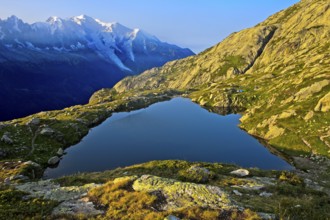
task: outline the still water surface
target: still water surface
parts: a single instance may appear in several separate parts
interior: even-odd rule
[[[232,114],[224,116],[209,112],[188,99],[180,98],[175,98],[171,100],[154,104],[144,109],[130,112],[115,113],[102,124],[92,129],[86,137],[79,143],[67,149],[58,167],[54,168],[48,168],[45,173],[45,178],[53,178],[78,172],[101,171],[114,168],[121,167],[152,160],[177,159],[192,161],[223,162],[237,164],[244,167],[258,167],[264,169],[293,169],[286,161],[274,155],[255,138],[238,128],[240,114]]]

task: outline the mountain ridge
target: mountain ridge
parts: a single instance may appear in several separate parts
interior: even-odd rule
[[[59,51],[70,52],[88,48],[97,50],[99,56],[107,61],[112,62],[120,68],[125,71],[136,73],[136,71],[133,67],[127,66],[118,54],[123,53],[130,61],[134,62],[135,58],[134,52],[134,47],[140,47],[143,49],[138,53],[149,53],[153,51],[148,48],[151,44],[160,47],[164,44],[173,50],[173,53],[182,53],[188,55],[194,54],[187,48],[181,50],[177,46],[162,42],[156,37],[140,29],[131,29],[117,22],[113,22],[107,23],[97,19],[84,15],[76,16],[65,19],[55,16],[50,17],[44,22],[36,22],[31,24],[25,23],[20,19],[14,15],[6,19],[0,21],[0,40],[3,45],[8,48],[17,47],[24,47],[28,49],[40,51],[41,50],[55,50]],[[172,59],[179,57],[174,55]],[[140,46],[137,41],[141,44]]]
[[[114,88],[99,90],[91,96],[88,104],[73,106],[60,110],[43,112],[14,120],[0,123],[0,169],[0,180],[10,185],[1,190],[0,203],[9,209],[2,216],[18,215],[15,210],[24,210],[28,206],[30,211],[21,215],[25,217],[38,216],[41,204],[47,215],[59,217],[97,218],[158,219],[250,219],[329,219],[330,171],[330,43],[330,3],[325,0],[303,0],[295,5],[272,16],[260,24],[233,34],[218,44],[197,55],[169,62],[163,66],[148,70],[138,76],[130,76],[117,83]],[[251,168],[244,169],[225,164],[181,161],[154,161],[103,172],[77,174],[54,180],[30,182],[39,178],[46,167],[59,161],[64,149],[80,141],[93,128],[115,113],[143,108],[160,101],[168,100],[177,96],[187,97],[210,111],[222,114],[238,112],[242,115],[240,127],[270,146],[269,151],[283,156],[297,168],[291,171],[268,171]],[[73,201],[69,193],[76,196],[79,200]],[[33,198],[26,197],[21,191]],[[60,200],[61,204],[53,203]]]
[[[251,134],[267,139],[270,143],[291,154],[292,147],[297,151],[296,155],[305,152],[328,155],[330,154],[329,128],[324,119],[329,118],[329,112],[325,110],[321,111],[314,111],[318,102],[324,103],[324,109],[328,109],[328,97],[330,77],[329,45],[328,41],[330,34],[329,13],[329,3],[323,0],[316,1],[303,1],[270,17],[265,21],[253,27],[234,33],[217,45],[195,56],[168,63],[162,67],[149,70],[136,77],[128,77],[116,84],[114,90],[119,93],[137,90],[166,90],[166,88],[183,91],[196,102],[206,107],[219,108],[243,108],[247,109],[242,119],[241,127],[245,129]],[[311,120],[316,120],[314,125],[309,124]],[[283,142],[283,135],[287,139],[288,143]],[[291,124],[286,123],[291,118]]]
[[[138,29],[130,29],[118,23],[107,23],[84,15],[65,19],[57,17],[50,17],[47,22],[38,22],[31,24],[25,23],[17,17],[13,16],[5,20],[0,20],[0,79],[2,87],[0,94],[3,100],[0,104],[1,113],[0,121],[24,116],[46,110],[58,109],[77,104],[85,104],[92,93],[99,89],[112,87],[117,82],[125,76],[139,73],[149,68],[162,65],[168,61],[179,58],[189,56],[194,53],[188,49],[183,49],[177,46],[166,43],[147,33]]]

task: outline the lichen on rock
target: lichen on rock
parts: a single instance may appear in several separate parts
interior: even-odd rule
[[[218,187],[214,186],[198,184],[194,183],[182,182],[172,179],[157,177],[158,176],[143,175],[138,179],[134,181],[133,186],[134,191],[143,191],[150,192],[159,191],[163,194],[166,199],[166,205],[162,208],[165,210],[175,210],[180,208],[184,208],[194,206],[199,206],[218,209],[217,208],[225,209],[232,208],[233,205],[227,193]]]

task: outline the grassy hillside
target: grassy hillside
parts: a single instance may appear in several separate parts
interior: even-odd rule
[[[251,134],[267,139],[270,144],[291,155],[312,154],[330,155],[330,47],[330,17],[329,2],[324,0],[309,1],[305,0],[291,7],[272,16],[265,21],[251,28],[233,34],[217,45],[193,57],[171,62],[160,68],[154,68],[137,77],[130,77],[123,80],[115,86],[115,90],[119,93],[136,90],[163,90],[172,89],[188,93],[190,98],[203,106],[215,108],[242,108],[246,109],[240,126]]]
[[[277,218],[286,219],[329,219],[330,171],[330,19],[330,2],[325,0],[303,0],[297,4],[270,17],[265,21],[251,28],[232,34],[222,42],[197,55],[168,63],[162,67],[149,70],[138,76],[125,78],[112,89],[103,89],[93,94],[87,105],[80,105],[56,111],[43,112],[27,117],[0,123],[0,204],[1,210],[0,217],[41,218],[53,214],[53,218],[84,219],[91,218],[88,214],[95,213],[94,218],[137,219],[162,219],[169,215],[175,215],[183,219],[261,219]],[[51,157],[61,156],[61,150],[81,140],[91,128],[102,122],[114,112],[127,111],[146,107],[153,103],[170,99],[176,96],[188,97],[211,111],[224,112],[240,110],[243,115],[239,126],[251,134],[261,138],[288,157],[292,159],[298,169],[290,172],[250,170],[248,177],[238,177],[230,173],[238,167],[232,165],[201,163],[191,163],[184,161],[156,161],[100,173],[89,173],[61,178],[52,182],[48,181],[30,182],[41,176]],[[78,204],[92,213],[73,213],[71,208]],[[78,201],[72,201],[71,194],[85,197]],[[83,185],[91,182],[103,185]]]
[[[222,42],[197,55],[168,63],[162,67],[149,70],[138,76],[125,78],[112,89],[104,89],[97,92],[90,98],[89,105],[75,106],[57,111],[44,112],[0,124],[0,158],[4,160],[32,160],[46,166],[49,158],[56,155],[59,148],[65,148],[79,141],[87,134],[89,129],[105,120],[114,112],[136,109],[179,95],[187,97],[213,111],[221,112],[239,109],[244,111],[240,126],[251,134],[263,138],[274,147],[290,156],[321,155],[329,157],[330,153],[330,59],[329,44],[330,28],[330,13],[328,1],[322,0],[310,1],[306,0],[272,16],[254,27],[232,34]],[[35,118],[39,123],[32,123]]]

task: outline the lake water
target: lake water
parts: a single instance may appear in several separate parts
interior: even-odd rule
[[[192,161],[221,162],[232,163],[245,167],[258,167],[264,169],[293,169],[288,163],[279,157],[273,154],[256,139],[238,127],[240,114],[232,114],[224,116],[209,112],[188,99],[180,98],[175,98],[171,100],[154,104],[144,109],[130,112],[115,113],[102,124],[92,129],[86,137],[79,143],[67,149],[58,167],[54,168],[48,168],[45,173],[45,178],[53,178],[78,172],[101,171],[154,160],[177,159]]]

